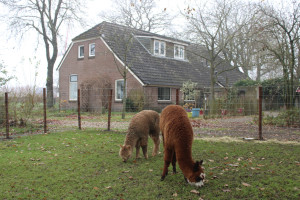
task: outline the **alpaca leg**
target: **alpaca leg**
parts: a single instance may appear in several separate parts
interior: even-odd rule
[[[136,144],[136,159],[140,158],[139,154],[140,152],[140,140],[138,140]]]
[[[173,169],[173,174],[174,174],[178,173],[176,171],[176,154],[174,150],[173,155],[172,163]]]
[[[147,159],[148,159],[147,148],[148,138],[142,138],[141,143],[141,145],[144,157]]]
[[[161,178],[162,182],[164,180],[168,173],[168,168],[171,162],[172,158],[172,151],[170,150],[165,149],[164,156],[164,167],[163,172]]]
[[[153,143],[154,141],[154,146],[152,154],[152,156],[156,156],[158,154],[160,141],[159,136],[158,137],[154,136],[156,137],[152,137]]]

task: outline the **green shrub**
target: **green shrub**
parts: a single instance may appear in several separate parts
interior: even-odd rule
[[[289,110],[286,110],[279,113],[278,116],[267,116],[263,117],[263,124],[268,125],[272,125],[284,127],[289,127],[291,126],[296,127],[300,127],[300,110],[298,109],[293,109]]]
[[[5,111],[4,98],[3,96],[5,95],[1,94],[0,94],[1,95],[0,98],[0,126],[2,126],[4,124],[5,120]]]

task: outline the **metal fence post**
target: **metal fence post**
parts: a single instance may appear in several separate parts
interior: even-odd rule
[[[43,100],[44,114],[44,133],[47,133],[47,119],[46,104],[46,88],[43,88]]]
[[[8,94],[6,91],[5,96],[5,105],[6,119],[6,139],[10,139],[9,134],[9,119],[8,104]]]
[[[81,129],[81,120],[80,105],[80,89],[78,89],[78,94],[77,92],[78,96],[77,94],[78,109],[78,125],[80,131]]]
[[[259,98],[259,140],[263,140],[262,133],[262,86],[259,86],[258,90],[259,89],[258,93],[259,91],[259,96],[258,94]]]
[[[109,93],[109,97],[108,112],[108,126],[107,130],[110,131],[111,116],[111,112],[112,102],[112,89],[110,89]]]

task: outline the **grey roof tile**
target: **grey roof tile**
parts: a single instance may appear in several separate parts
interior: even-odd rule
[[[133,73],[146,85],[155,85],[181,87],[184,81],[190,80],[194,82],[197,82],[199,87],[209,87],[210,83],[210,72],[208,67],[198,58],[192,52],[198,51],[202,53],[206,53],[204,49],[182,40],[178,40],[173,38],[160,35],[123,26],[106,22],[103,22],[95,26],[74,38],[73,41],[82,40],[102,36],[103,38],[117,56],[125,63],[127,63]],[[150,53],[138,39],[139,36],[145,36],[155,38],[159,37],[163,40],[169,40],[182,43],[189,45],[186,49],[188,61],[184,61],[171,58],[155,56]],[[228,84],[231,85],[238,80],[245,78],[245,75],[236,69],[229,72],[225,72],[218,75],[218,80],[222,85],[226,85],[226,79],[228,80]],[[223,64],[218,68],[230,68],[231,66],[227,64]],[[125,54],[127,43],[131,47],[127,49],[129,53]],[[131,38],[131,42],[129,44],[127,40]]]

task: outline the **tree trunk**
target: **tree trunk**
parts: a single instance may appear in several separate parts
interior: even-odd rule
[[[122,119],[125,119],[126,105],[126,92],[127,94],[126,87],[126,83],[127,81],[126,76],[127,78],[126,74],[126,72],[124,78],[123,76],[124,81],[123,90],[123,96],[122,100],[123,102],[122,115]]]
[[[53,87],[53,74],[54,62],[50,62],[48,63],[47,78],[46,84],[47,92],[47,106],[48,108],[52,108],[54,105]]]

